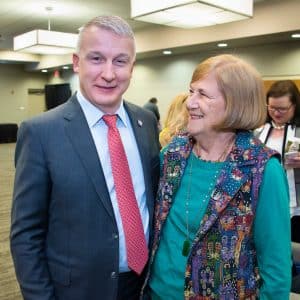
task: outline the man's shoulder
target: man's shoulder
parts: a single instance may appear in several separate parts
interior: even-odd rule
[[[155,106],[156,105],[150,102],[148,102],[144,104],[143,107],[144,108],[152,110]]]
[[[147,107],[152,106],[152,103],[150,102],[146,102],[143,106],[143,107]]]
[[[153,117],[153,113],[146,109],[144,106],[142,107],[127,101],[125,101],[124,104],[125,104],[125,108],[126,108],[130,110],[132,111],[130,112],[141,114],[145,116],[151,116],[151,118]]]
[[[127,100],[124,100],[124,104],[126,108],[127,107],[133,110],[144,110],[142,107]]]

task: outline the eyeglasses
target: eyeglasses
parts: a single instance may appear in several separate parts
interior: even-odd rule
[[[268,109],[270,112],[274,112],[277,111],[279,113],[284,114],[288,112],[293,105],[292,103],[289,107],[282,107],[278,108],[270,106],[271,105],[266,105]]]

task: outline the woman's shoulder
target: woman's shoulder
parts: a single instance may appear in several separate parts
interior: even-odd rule
[[[269,158],[273,156],[277,156],[278,159],[280,156],[278,152],[268,147],[256,136],[255,136],[254,132],[248,131],[246,132],[242,132],[238,133],[237,138],[237,147],[239,150],[238,152],[242,154],[243,158],[247,157],[251,160],[254,159],[258,159]],[[245,153],[246,151],[247,155],[245,157]]]
[[[180,157],[184,157],[186,158],[189,154],[192,148],[193,142],[190,136],[189,136],[186,132],[175,135],[167,145],[162,148],[161,153],[162,156],[167,155],[177,156]]]

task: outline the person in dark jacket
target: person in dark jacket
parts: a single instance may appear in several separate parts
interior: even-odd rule
[[[159,174],[159,146],[156,120],[153,115],[140,107],[123,100],[123,95],[129,85],[135,59],[135,44],[132,30],[126,22],[117,16],[99,16],[87,23],[80,32],[77,50],[73,57],[73,69],[79,76],[80,89],[65,103],[33,119],[23,122],[19,130],[15,156],[16,170],[12,212],[11,239],[11,250],[17,277],[25,300],[119,300],[138,299],[144,277],[143,272],[147,262],[151,234],[153,209]],[[132,236],[125,230],[121,197],[122,203],[134,203],[137,219],[131,220]],[[124,160],[116,161],[110,147],[117,139],[121,146]],[[128,244],[137,233],[134,227],[137,223],[141,239],[132,247]],[[128,176],[120,179],[114,166],[119,162],[120,170],[126,168]],[[140,251],[135,251],[143,244],[143,257],[136,262],[130,258],[140,257]],[[112,128],[108,126],[108,119],[115,121],[114,134],[108,134]],[[117,187],[124,185],[123,179],[127,181],[125,191]],[[128,197],[130,189],[132,197]]]

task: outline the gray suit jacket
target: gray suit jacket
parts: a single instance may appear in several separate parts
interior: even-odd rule
[[[22,124],[19,130],[15,156],[16,172],[12,212],[11,247],[16,273],[24,298],[30,300],[62,299],[67,300],[84,300],[115,299],[117,290],[119,257],[118,231],[113,210],[102,169],[93,140],[84,115],[75,95],[74,95],[68,102],[33,119]],[[150,230],[152,226],[153,208],[159,174],[159,147],[156,121],[152,114],[133,104],[125,103],[125,108],[130,117],[141,157],[145,181],[147,202],[150,216]]]

